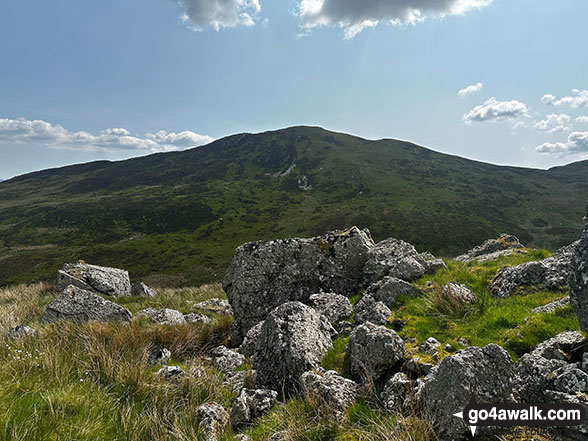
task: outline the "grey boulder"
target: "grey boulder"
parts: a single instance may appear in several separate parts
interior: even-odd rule
[[[326,318],[310,307],[298,302],[288,302],[274,309],[268,316],[262,325],[255,349],[252,365],[257,372],[257,386],[277,390],[283,390],[287,393],[293,392],[297,389],[299,380],[301,374],[318,366],[326,353],[332,346],[331,335],[335,332]]]
[[[568,362],[572,362],[580,360],[584,351],[587,346],[587,341],[581,333],[577,331],[566,331],[558,335],[539,344],[532,352],[532,354],[542,356],[543,358],[561,360]]]
[[[138,312],[136,316],[143,316],[151,318],[152,321],[163,325],[178,325],[186,323],[184,316],[181,312],[168,308],[157,310],[153,308],[147,308]]]
[[[384,326],[378,326],[368,322],[355,328],[350,335],[347,350],[347,355],[349,362],[351,376],[358,381],[370,381],[379,382],[382,377],[400,365],[405,358],[406,350],[405,344],[395,331],[389,329]]]
[[[242,343],[239,347],[239,352],[247,357],[252,357],[255,352],[255,348],[263,325],[263,321],[257,324],[248,330]]]
[[[392,315],[392,311],[382,302],[375,299],[369,295],[365,295],[355,306],[355,322],[359,324],[370,322],[376,325],[386,325],[388,322],[388,318]]]
[[[200,302],[194,305],[194,308],[202,311],[224,315],[233,315],[233,310],[231,306],[227,300],[216,298],[213,298]]]
[[[85,290],[97,293],[109,295],[116,297],[131,295],[131,285],[128,272],[121,269],[91,265],[81,261],[74,264],[65,264],[62,270],[58,271],[57,278],[57,289],[62,290],[71,284]]]
[[[231,411],[230,420],[233,427],[239,427],[246,424],[250,424],[256,419],[264,415],[271,409],[275,402],[278,394],[276,391],[267,389],[243,389],[236,401]]]
[[[83,322],[94,320],[101,321],[113,321],[126,322],[131,320],[131,313],[126,309],[98,295],[75,286],[71,285],[64,289],[62,293],[53,301],[48,305],[40,320],[44,323],[49,323],[64,320]]]
[[[344,295],[355,294],[363,285],[363,270],[368,251],[375,245],[367,232],[354,227],[348,230],[331,232],[325,235],[308,239],[295,238],[247,243],[237,248],[234,258],[228,269],[223,282],[223,287],[234,310],[235,319],[232,338],[234,344],[240,344],[247,331],[253,326],[263,320],[273,309],[282,304],[291,301],[309,302],[310,295],[319,292],[334,292]]]
[[[165,348],[160,349],[155,349],[151,351],[148,357],[147,364],[150,366],[154,366],[158,365],[165,366],[171,358],[171,352]]]
[[[416,250],[411,244],[398,239],[391,238],[380,242],[374,247],[369,250],[364,269],[365,276],[368,283],[374,283],[387,276],[394,277],[408,281],[414,281],[423,275],[427,271],[425,260]]]
[[[482,348],[478,347],[469,347],[453,355],[445,357],[424,379],[417,393],[417,398],[425,410],[426,414],[438,431],[439,440],[450,441],[465,439],[469,429],[462,419],[457,418],[452,415],[461,412],[469,402],[473,392],[478,402],[497,403],[504,403],[510,401],[515,372],[514,364],[507,352],[497,344],[490,344]]]
[[[215,403],[207,403],[199,406],[196,410],[196,416],[199,422],[198,427],[199,432],[202,434],[204,441],[219,441],[228,425],[229,421],[229,415],[223,407]]]
[[[588,332],[588,215],[585,219],[586,225],[580,240],[577,245],[571,260],[569,281],[570,291],[570,300],[572,305],[576,311],[580,323],[580,327],[584,332]]]
[[[448,282],[443,288],[443,292],[444,296],[453,300],[460,303],[471,303],[475,302],[476,298],[475,294],[468,288],[463,284]]]
[[[510,296],[516,289],[531,286],[542,285],[549,290],[558,290],[568,286],[568,280],[570,277],[572,266],[571,264],[576,248],[580,245],[576,242],[557,251],[553,256],[543,260],[529,262],[501,269],[491,281],[489,289],[494,296],[502,298]]]
[[[370,296],[376,300],[384,303],[389,309],[393,309],[397,298],[402,295],[416,296],[420,293],[419,289],[407,282],[396,277],[392,277],[386,276],[377,282],[369,286],[365,293],[366,296]]]
[[[393,411],[398,411],[403,408],[412,391],[412,383],[406,373],[398,372],[391,377],[386,383],[380,397],[383,406],[387,409]]]
[[[318,293],[310,296],[310,303],[317,311],[323,315],[332,323],[334,323],[342,319],[350,317],[353,313],[353,308],[348,298],[339,294],[331,293]]]
[[[152,288],[147,285],[144,282],[140,281],[133,284],[131,288],[131,296],[145,297],[152,298],[157,296],[157,292]]]
[[[156,377],[159,380],[168,380],[177,379],[185,375],[185,371],[181,367],[177,366],[164,366],[157,372]]]
[[[212,320],[211,318],[202,314],[196,313],[190,313],[184,315],[184,320],[188,323],[200,323],[207,324],[211,322]]]
[[[235,351],[229,349],[222,345],[214,348],[210,351],[210,355],[212,364],[218,369],[226,374],[230,373],[245,363],[245,356]]]
[[[502,255],[509,255],[513,253],[513,250],[520,250],[524,247],[516,236],[510,235],[503,232],[497,239],[489,239],[480,245],[475,247],[464,254],[456,257],[455,260],[464,262],[468,262],[472,260],[483,260],[485,261],[495,259]],[[489,260],[488,256],[493,256]]]
[[[532,313],[552,313],[559,309],[566,307],[570,304],[570,296],[566,296],[562,298],[554,301],[542,306],[537,307],[531,310]]]
[[[325,405],[334,412],[339,413],[343,411],[353,404],[358,395],[360,388],[358,384],[351,380],[340,376],[336,371],[325,371],[318,370],[303,373],[301,377],[301,382],[303,390],[306,396],[318,399],[321,404]]]

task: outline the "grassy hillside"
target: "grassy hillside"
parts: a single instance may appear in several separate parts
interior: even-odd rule
[[[214,402],[230,408],[237,394],[224,380],[225,375],[208,364],[204,357],[213,345],[227,342],[230,318],[216,315],[210,324],[158,325],[144,319],[134,320],[131,324],[109,323],[58,323],[41,325],[38,321],[45,307],[57,294],[49,284],[40,283],[0,289],[0,411],[3,416],[0,428],[0,439],[17,441],[34,440],[84,441],[119,440],[142,441],[200,440],[195,410],[201,403]],[[438,361],[417,351],[416,344],[409,345],[410,352],[425,361],[436,363],[443,357],[462,347],[458,340],[466,339],[475,346],[493,342],[504,346],[515,359],[542,341],[564,331],[578,329],[578,321],[572,308],[568,306],[553,313],[531,313],[531,309],[563,296],[564,292],[530,290],[504,300],[489,298],[486,285],[500,267],[547,256],[546,251],[534,251],[529,254],[503,257],[497,262],[477,263],[448,262],[448,268],[416,282],[423,288],[430,280],[434,285],[420,296],[400,299],[391,318],[399,318],[407,322],[400,334],[404,339],[415,338],[419,344],[431,336],[452,347],[450,351],[441,351]],[[341,417],[311,397],[300,397],[278,404],[254,425],[241,429],[255,441],[264,441],[277,432],[286,430],[288,441],[435,441],[437,437],[428,422],[420,419],[409,409],[401,413],[385,411],[378,397],[379,390],[371,388]],[[195,302],[224,294],[217,284],[198,288],[164,289],[157,298],[125,298],[113,299],[135,312],[146,307],[170,307],[188,313]],[[171,364],[182,366],[187,372],[192,367],[205,367],[204,377],[187,376],[177,381],[159,381],[155,377],[158,368],[147,366],[146,361],[150,348],[168,347],[172,354]],[[435,286],[441,286],[448,281],[464,283],[477,294],[478,300],[472,307],[447,313],[435,300]],[[347,338],[339,337],[323,361],[323,367],[348,375],[344,361]],[[38,329],[39,335],[19,341],[5,337],[6,329],[21,322]],[[506,435],[490,439],[506,441],[532,439]],[[233,439],[232,429],[227,429],[223,439],[229,441]]]
[[[220,280],[236,246],[246,241],[293,236],[307,236],[353,225],[369,228],[375,240],[393,236],[409,241],[420,249],[446,256],[454,255],[504,231],[517,235],[523,242],[553,250],[578,238],[588,189],[588,161],[547,171],[495,166],[438,153],[409,143],[393,140],[370,141],[313,127],[296,127],[273,132],[229,136],[199,149],[154,155],[114,163],[103,161],[28,174],[0,183],[0,285],[51,278],[64,261],[81,260],[127,268],[133,277],[147,277],[152,284],[170,286],[190,285]]]

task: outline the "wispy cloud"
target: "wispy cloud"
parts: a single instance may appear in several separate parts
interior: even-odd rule
[[[572,91],[573,95],[567,96],[557,99],[554,95],[550,94],[543,95],[541,102],[545,104],[559,106],[568,106],[574,108],[580,108],[588,105],[588,90],[573,89]]]
[[[322,26],[334,25],[344,30],[345,38],[352,38],[364,29],[376,26],[380,23],[388,23],[394,25],[417,24],[428,18],[441,18],[452,15],[461,15],[471,10],[485,7],[491,4],[494,0],[350,0],[297,0],[297,14],[302,22],[302,26],[308,30]]]
[[[179,150],[203,145],[213,141],[212,137],[195,133],[191,131],[183,131],[178,133],[161,131],[140,136],[133,135],[125,128],[110,128],[95,134],[85,131],[70,131],[60,125],[53,124],[42,120],[28,120],[22,119],[0,119],[0,144],[35,144],[57,149],[68,149],[88,151],[100,151],[133,150],[152,153]]]
[[[477,93],[482,90],[483,86],[484,85],[480,82],[475,83],[477,84],[470,85],[458,91],[458,95],[460,98],[464,98],[468,96],[471,96]]]
[[[233,28],[241,26],[251,27],[258,23],[261,6],[258,0],[176,0],[182,9],[181,20],[192,29],[196,31],[201,31],[207,28],[212,28],[218,31],[224,28]]]
[[[543,120],[535,122],[533,126],[536,130],[548,133],[552,133],[570,131],[571,129],[570,123],[572,122],[572,118],[566,114],[551,114],[546,116]]]
[[[588,124],[588,116],[580,116],[576,118],[575,121],[578,124]]]
[[[562,157],[574,154],[588,152],[588,132],[573,132],[569,134],[566,142],[545,143],[537,147],[536,151],[540,153],[549,154],[559,157]]]
[[[493,97],[480,105],[477,106],[469,112],[462,116],[463,121],[467,124],[471,124],[475,122],[491,122],[505,120],[515,120],[519,118],[528,116],[529,109],[526,104],[516,100],[506,101],[500,101]]]

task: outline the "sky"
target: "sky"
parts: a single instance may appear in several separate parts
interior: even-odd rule
[[[227,135],[244,132],[252,133],[310,124],[371,139],[390,138],[406,140],[442,152],[497,164],[547,168],[588,158],[588,3],[584,0],[196,0],[103,0],[96,2],[73,0],[19,0],[0,3],[0,180],[32,171],[94,160],[118,160],[152,153],[197,147]]]

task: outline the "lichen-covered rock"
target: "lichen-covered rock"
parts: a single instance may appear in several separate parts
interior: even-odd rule
[[[310,295],[319,292],[334,292],[344,295],[355,294],[363,285],[363,268],[367,258],[367,253],[374,245],[367,230],[363,231],[354,227],[344,232],[332,232],[323,236],[306,239],[288,239],[247,243],[237,248],[235,255],[223,281],[223,287],[234,310],[235,319],[232,338],[235,344],[240,344],[243,337],[250,328],[264,319],[276,307],[289,301],[297,301],[308,303]]]
[[[447,268],[447,266],[445,262],[441,259],[433,259],[431,260],[426,260],[425,262],[425,266],[426,274],[434,274],[439,270]]]
[[[62,270],[58,271],[57,278],[57,289],[64,290],[67,286],[72,285],[85,290],[97,293],[109,295],[117,297],[131,295],[131,285],[128,272],[121,269],[91,265],[81,261],[74,264],[65,264]]]
[[[159,365],[164,366],[167,364],[171,357],[171,352],[165,348],[157,349],[152,350],[148,357],[147,364],[151,366]]]
[[[210,351],[210,355],[212,364],[218,369],[223,372],[228,374],[244,364],[246,360],[245,361],[245,356],[235,351],[229,349],[222,345],[214,348]]]
[[[256,419],[267,413],[275,403],[278,394],[275,390],[261,389],[243,389],[236,401],[231,411],[230,420],[233,427],[239,427],[246,424],[250,424]]]
[[[348,298],[339,294],[331,293],[318,293],[310,296],[310,303],[317,311],[326,317],[332,324],[342,319],[350,317],[353,313],[353,308]]]
[[[190,313],[184,315],[184,320],[188,323],[201,323],[206,324],[211,322],[212,320],[211,318],[202,314],[196,313]]]
[[[526,403],[533,403],[546,402],[545,391],[554,389],[553,382],[555,378],[555,371],[560,368],[566,365],[566,362],[556,359],[547,359],[538,354],[530,353],[522,356],[516,363],[516,369],[513,387],[513,394],[516,401]]]
[[[578,426],[558,428],[553,433],[555,441],[583,441],[587,439],[588,431],[588,418],[582,424]],[[565,403],[582,404],[588,412],[588,394],[567,394],[562,392],[549,390],[545,392],[546,402],[553,403]]]
[[[164,366],[156,373],[156,378],[160,380],[169,380],[178,378],[186,374],[181,367],[177,366]]]
[[[473,392],[477,402],[498,403],[509,402],[511,394],[515,371],[514,363],[504,349],[495,344],[490,344],[482,348],[478,347],[470,347],[450,356],[445,357],[425,378],[417,393],[417,397],[429,418],[434,423],[440,439],[450,441],[464,439],[469,429],[461,419],[452,416],[456,413],[462,411],[469,402]]]
[[[225,377],[225,383],[230,386],[233,391],[238,393],[249,383],[254,383],[256,372],[252,370],[247,371],[241,371],[233,372],[229,374]]]
[[[497,259],[501,255],[509,255],[513,253],[513,250],[520,250],[524,247],[516,236],[510,235],[503,233],[496,239],[488,239],[482,244],[473,248],[466,253],[455,258],[456,261],[468,262],[472,260],[493,260],[487,257],[492,256],[493,259]]]
[[[406,349],[403,341],[396,332],[383,326],[378,326],[369,322],[355,328],[350,335],[347,350],[347,356],[349,360],[350,370],[352,377],[359,381],[372,381],[377,382],[381,380],[383,376],[399,365],[405,357]]]
[[[433,337],[429,337],[422,343],[417,347],[419,351],[427,354],[432,355],[436,354],[441,346],[441,344],[438,340]]]
[[[248,330],[244,338],[242,343],[239,347],[239,352],[247,357],[252,357],[255,352],[255,347],[261,331],[263,324],[263,320]]]
[[[153,298],[157,296],[157,292],[152,288],[147,285],[144,282],[140,281],[133,284],[131,288],[131,295],[141,297]]]
[[[370,322],[376,325],[385,325],[388,323],[388,319],[392,314],[391,310],[382,302],[376,300],[372,297],[368,295],[365,295],[355,306],[355,322],[359,324]]]
[[[300,375],[319,366],[323,357],[332,346],[331,335],[335,332],[327,319],[310,307],[298,302],[288,302],[277,307],[268,315],[262,326],[257,341],[252,365],[257,372],[256,384],[260,387],[276,390],[283,390],[287,393],[296,391],[299,381]]]
[[[524,263],[519,265],[504,268],[499,271],[491,282],[489,289],[494,296],[502,298],[510,296],[515,289],[529,286],[542,285],[549,290],[557,290],[568,286],[568,280],[570,276],[572,258],[578,245],[578,241],[571,244],[558,250],[553,256],[543,260]]]
[[[397,239],[391,238],[380,242],[374,247],[368,251],[368,256],[365,266],[364,271],[367,282],[371,284],[376,282],[387,276],[394,277],[408,281],[412,281],[417,279],[423,275],[426,271],[425,259],[421,256],[411,244]]]
[[[358,394],[360,388],[358,384],[351,380],[340,376],[336,371],[322,371],[318,370],[302,373],[301,380],[302,387],[306,396],[315,398],[327,406],[332,410],[338,413],[343,411],[353,404]]]
[[[131,313],[126,309],[96,294],[71,285],[64,289],[62,293],[53,301],[48,305],[40,320],[44,323],[49,323],[64,320],[83,322],[92,320],[105,321],[118,321],[123,322],[131,320]]]
[[[365,293],[365,296],[370,296],[376,300],[384,303],[388,308],[392,309],[394,308],[396,299],[401,295],[406,295],[415,296],[421,293],[419,289],[407,282],[396,277],[392,277],[386,276],[379,281],[369,286]]]
[[[539,344],[532,352],[532,354],[541,356],[547,359],[553,359],[562,360],[568,362],[578,361],[580,360],[588,342],[580,332],[576,331],[566,331],[558,335]]]
[[[167,325],[178,325],[186,323],[186,321],[183,314],[176,310],[166,308],[164,309],[157,310],[153,308],[147,308],[137,312],[137,316],[139,317],[143,316],[150,317],[152,321],[160,324]]]
[[[227,300],[216,298],[213,298],[200,302],[194,305],[194,308],[202,311],[219,314],[226,315],[233,315],[233,310],[230,304]]]
[[[18,325],[7,330],[6,336],[11,339],[19,339],[36,336],[38,332],[34,329],[26,325]]]
[[[199,406],[196,410],[196,416],[199,422],[198,425],[198,430],[203,436],[204,441],[219,441],[228,425],[229,421],[229,415],[223,407],[215,403],[207,403]]]
[[[531,310],[532,313],[550,313],[554,312],[559,309],[566,307],[570,304],[570,299],[568,295],[562,298],[554,301],[542,306],[537,307]]]
[[[443,294],[457,302],[464,303],[471,303],[475,302],[476,298],[475,294],[468,288],[463,284],[448,282],[443,288]]]
[[[381,394],[380,395],[380,400],[385,408],[392,411],[397,411],[403,408],[407,399],[410,395],[412,387],[412,383],[407,375],[401,372],[398,372],[387,381]]]
[[[578,243],[571,260],[570,268],[571,268],[569,280],[570,292],[570,302],[576,311],[580,323],[580,327],[584,332],[588,332],[588,214],[585,218],[586,226]]]
[[[559,368],[555,373],[556,378],[553,382],[554,390],[568,394],[575,395],[580,393],[584,394],[588,394],[588,374],[572,364]]]

